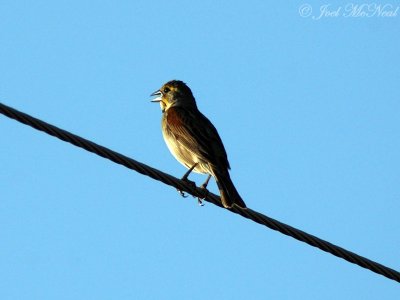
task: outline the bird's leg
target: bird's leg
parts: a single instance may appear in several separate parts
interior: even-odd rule
[[[211,174],[209,174],[206,180],[200,187],[201,188],[205,190],[205,196],[202,198],[198,197],[198,202],[200,206],[203,206],[204,205],[202,200],[206,198],[209,192],[207,189],[207,186],[211,177]]]
[[[186,173],[185,173],[181,179],[181,180],[186,181],[188,181],[188,177],[189,175],[194,169],[197,165],[197,163],[196,163],[190,168],[189,169]]]
[[[197,165],[197,163],[195,163],[183,176],[181,179],[181,180],[193,185],[194,187],[196,186],[195,183],[189,180],[188,177],[190,174],[194,169]],[[187,196],[183,191],[178,189],[178,191],[182,197],[186,198]]]
[[[200,187],[204,189],[206,189],[208,184],[211,177],[211,174],[209,174],[206,180]]]

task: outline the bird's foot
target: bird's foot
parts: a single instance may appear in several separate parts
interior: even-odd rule
[[[186,177],[186,179],[185,176],[181,179],[181,180],[185,182],[191,186],[193,190],[196,189],[196,185],[195,182],[194,182],[190,180]],[[177,190],[179,193],[183,198],[187,198],[188,196],[184,191],[177,189]]]
[[[177,189],[177,190],[181,196],[181,197],[186,198],[189,196],[187,195],[186,195],[184,191]]]
[[[183,176],[181,179],[183,181],[184,181],[192,186],[193,190],[194,189],[196,188],[196,184],[192,181],[191,182],[188,178],[189,175],[197,165],[197,163],[195,163]],[[177,189],[180,194],[183,198],[187,198],[188,197],[185,193],[184,191]]]
[[[204,200],[204,198],[197,197],[199,198],[197,198],[198,202],[199,207],[200,206],[204,206],[203,198]]]
[[[203,190],[203,195],[201,197],[197,197],[198,201],[198,203],[200,206],[204,206],[203,200],[208,197],[209,191],[206,187],[208,182],[207,182],[203,184],[199,187]]]

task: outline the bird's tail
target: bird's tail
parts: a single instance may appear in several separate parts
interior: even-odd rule
[[[235,204],[240,207],[242,208],[246,208],[246,205],[239,194],[234,185],[231,179],[228,171],[222,173],[216,172],[213,174],[216,180],[217,185],[219,189],[222,203],[225,208],[230,208]]]

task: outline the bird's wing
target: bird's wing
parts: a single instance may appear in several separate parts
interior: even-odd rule
[[[216,129],[213,125],[200,111],[192,109],[186,109],[178,107],[170,107],[166,113],[167,120],[165,129],[172,135],[181,146],[198,156],[201,159],[215,166],[229,169],[229,164],[224,146],[220,137]]]

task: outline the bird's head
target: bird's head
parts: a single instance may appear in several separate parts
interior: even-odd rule
[[[151,94],[151,96],[158,96],[150,102],[159,102],[161,109],[164,113],[166,111],[171,107],[178,107],[176,106],[191,108],[196,107],[196,103],[192,93],[190,89],[184,82],[177,80],[171,80],[163,85],[160,89]]]

